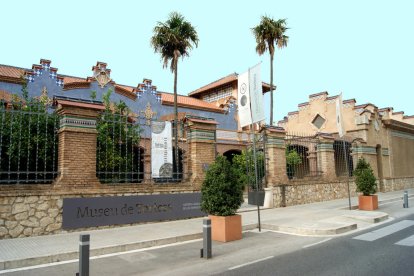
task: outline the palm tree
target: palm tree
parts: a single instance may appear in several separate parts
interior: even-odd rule
[[[280,49],[287,46],[288,41],[289,37],[284,34],[287,29],[286,24],[286,19],[280,19],[276,21],[272,18],[266,16],[262,16],[260,24],[251,29],[255,37],[257,43],[256,48],[256,52],[260,55],[264,54],[268,49],[270,54],[270,124],[273,125],[273,63],[275,48],[275,44]]]
[[[167,68],[170,62],[170,68],[174,76],[174,106],[175,120],[174,118],[175,126],[174,130],[175,144],[175,149],[176,171],[178,174],[178,122],[177,99],[177,79],[178,63],[179,57],[185,58],[184,57],[189,56],[189,52],[193,47],[193,45],[198,46],[198,41],[199,41],[197,33],[194,27],[180,14],[176,12],[171,12],[166,22],[158,22],[154,28],[150,43],[156,53],[160,53],[163,64],[163,68]]]

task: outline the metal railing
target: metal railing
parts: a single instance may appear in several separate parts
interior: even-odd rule
[[[319,142],[316,135],[312,135],[294,134],[290,133],[286,135],[285,144],[286,142],[286,167],[288,179],[301,179],[311,177],[318,177],[322,175],[322,171],[320,170],[317,158],[317,150]]]
[[[31,100],[27,103],[19,102],[11,103],[1,102],[0,109],[0,184],[39,183],[50,183],[55,179],[58,174],[57,169],[58,137],[57,133],[59,128],[59,117],[46,105],[39,101]]]
[[[97,159],[96,166],[97,176],[101,183],[110,183],[114,184],[121,183],[141,183],[150,184],[175,183],[185,181],[188,177],[188,172],[184,162],[188,150],[188,146],[185,137],[184,124],[180,124],[178,133],[179,139],[178,148],[178,155],[179,161],[176,167],[175,149],[173,146],[173,166],[172,177],[166,178],[152,178],[151,173],[151,126],[154,119],[149,119],[144,115],[130,115],[116,114],[107,111],[101,115],[97,122],[97,129],[98,133],[97,144]]]

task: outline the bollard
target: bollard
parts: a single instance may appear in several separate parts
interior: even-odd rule
[[[404,191],[403,204],[403,208],[408,208],[408,191]]]
[[[211,230],[211,219],[208,218],[203,220],[203,251],[201,255],[205,258],[208,259],[212,257],[212,249]]]
[[[82,234],[80,235],[79,248],[79,273],[76,275],[83,276],[89,276],[89,261],[90,239],[90,235],[88,234]]]

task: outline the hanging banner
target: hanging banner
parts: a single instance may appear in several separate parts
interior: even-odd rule
[[[151,159],[151,169],[153,178],[168,178],[172,177],[173,166],[172,151],[172,131],[171,122],[152,122],[152,132]]]
[[[346,131],[344,130],[342,118],[342,92],[336,99],[336,120],[339,137],[343,137],[346,133]]]
[[[251,105],[251,109],[252,123],[256,123],[265,120],[263,100],[262,84],[261,77],[260,68],[261,62],[255,66],[249,69],[249,90]]]
[[[240,127],[248,126],[248,125],[252,124],[251,115],[250,103],[249,86],[249,72],[245,72],[245,73],[239,75],[238,78],[238,112]]]

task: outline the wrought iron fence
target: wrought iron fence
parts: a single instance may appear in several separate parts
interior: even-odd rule
[[[335,140],[333,145],[334,149],[335,167],[336,176],[346,176],[348,170],[348,176],[352,176],[353,174],[353,158],[351,154],[351,150],[352,148],[351,143],[346,141],[340,140]]]
[[[290,133],[286,135],[285,144],[286,142],[286,167],[288,179],[302,179],[306,177],[319,177],[322,173],[319,167],[317,157],[317,150],[319,142],[316,135],[312,135],[294,134]]]
[[[178,129],[178,164],[177,164],[174,144],[173,140],[173,160],[172,177],[153,178],[151,172],[151,128],[152,124],[155,119],[144,114],[140,115],[124,115],[106,111],[102,113],[97,123],[98,136],[97,143],[97,177],[103,183],[150,183],[154,184],[169,183],[175,183],[187,180],[188,172],[184,164],[188,150],[188,146],[185,136],[185,127],[181,121]],[[173,132],[176,128],[173,124]]]
[[[39,183],[51,183],[57,175],[57,164],[58,140],[59,118],[48,106],[41,102],[36,100],[30,100],[26,103],[20,102],[11,103],[1,102],[0,109],[0,184]]]

